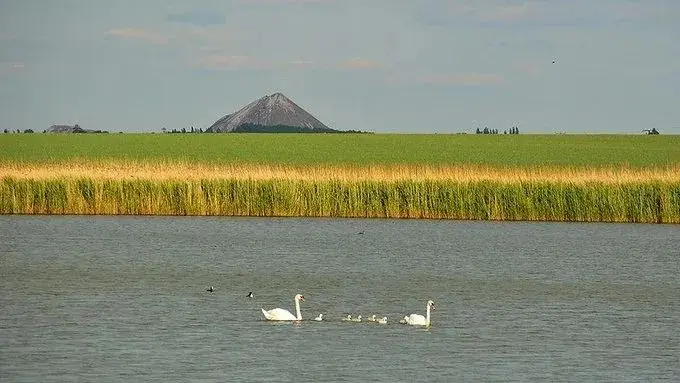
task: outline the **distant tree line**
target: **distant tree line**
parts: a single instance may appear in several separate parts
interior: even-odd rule
[[[499,131],[496,129],[489,129],[487,126],[483,129],[477,128],[475,133],[478,134],[499,134]],[[520,128],[512,126],[508,132],[508,130],[504,130],[503,134],[519,134],[519,129]]]
[[[498,130],[496,129],[490,129],[487,127],[486,127],[482,130],[479,128],[476,129],[476,134],[498,134]]]
[[[54,125],[48,129],[44,129],[41,133],[110,133],[105,130],[95,130],[85,129],[81,128],[77,123],[73,127],[65,126],[60,126]],[[3,133],[7,134],[12,133],[34,133],[34,130],[29,128],[22,131],[20,129],[12,130],[4,129]],[[60,127],[65,127],[68,129],[57,129]]]
[[[280,125],[266,126],[257,124],[245,123],[240,125],[234,130],[231,132],[238,133],[354,133],[369,134],[374,132],[361,131],[359,130],[351,130],[343,131],[331,129],[327,130],[315,130],[304,127],[284,125]],[[202,128],[196,129],[193,126],[188,129],[185,128],[169,130],[165,127],[160,130],[164,133],[172,133],[176,134],[193,133],[215,133],[217,132],[204,131]]]
[[[18,134],[23,133],[33,133],[35,132],[31,129],[26,129],[22,131],[20,129],[12,130],[5,129],[4,128],[3,133],[7,134],[14,133]]]
[[[73,129],[72,133],[109,133],[108,131],[104,130],[100,130],[84,129],[79,126],[79,124],[75,124],[73,127]]]
[[[331,134],[352,133],[359,133],[363,134],[372,132],[367,132],[356,130],[350,130],[344,131],[332,129],[313,129],[305,127],[282,125],[265,126],[257,124],[246,123],[238,126],[233,132],[240,133],[238,132],[245,133],[327,133]]]
[[[314,130],[310,128],[306,127],[295,126],[285,125],[278,125],[266,126],[257,124],[245,123],[240,125],[233,130],[233,132],[240,133],[317,133],[315,132],[331,133],[336,132],[333,130]]]
[[[348,130],[344,131],[335,131],[331,133],[347,133],[364,134],[374,134],[374,132],[369,131],[351,130]]]
[[[164,133],[170,133],[174,134],[181,133],[204,133],[203,129],[202,128],[196,129],[192,126],[191,125],[190,129],[183,128],[179,129],[173,129],[170,131],[166,130],[168,129],[164,127],[160,130]]]

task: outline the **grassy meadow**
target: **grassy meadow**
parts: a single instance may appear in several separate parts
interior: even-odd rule
[[[680,223],[680,136],[560,135],[419,135],[297,134],[129,134],[73,135],[17,134],[0,136],[0,214],[121,214],[435,218],[458,219]]]
[[[620,166],[645,167],[680,163],[680,136],[622,135],[474,135],[460,134],[452,135],[424,134],[418,135],[396,134],[6,134],[0,136],[0,163],[16,162],[45,163],[80,161],[182,162],[208,164],[229,164],[240,163],[301,166],[332,165],[443,165],[530,166],[544,165],[567,166]]]

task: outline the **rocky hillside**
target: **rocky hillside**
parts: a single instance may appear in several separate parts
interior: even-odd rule
[[[206,132],[329,132],[337,132],[336,130],[329,128],[281,93],[275,93],[252,102],[236,112],[222,117],[206,130]]]
[[[87,129],[82,128],[77,124],[73,126],[69,125],[53,125],[48,128],[44,131],[47,133],[108,133],[107,131]]]

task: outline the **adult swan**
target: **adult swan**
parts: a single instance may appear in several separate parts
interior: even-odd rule
[[[287,310],[279,308],[275,308],[269,311],[262,309],[262,312],[267,320],[278,321],[298,321],[302,320],[300,309],[300,301],[304,301],[303,295],[297,294],[294,298],[297,317]]]
[[[434,303],[432,300],[428,300],[426,308],[426,317],[419,314],[412,314],[409,316],[404,317],[405,323],[409,325],[420,326],[427,326],[429,327],[431,323],[430,316],[431,309],[434,310]]]

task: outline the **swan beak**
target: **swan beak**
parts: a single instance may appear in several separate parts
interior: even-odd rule
[[[305,300],[304,296],[302,296],[301,295],[300,300],[304,302]]]

